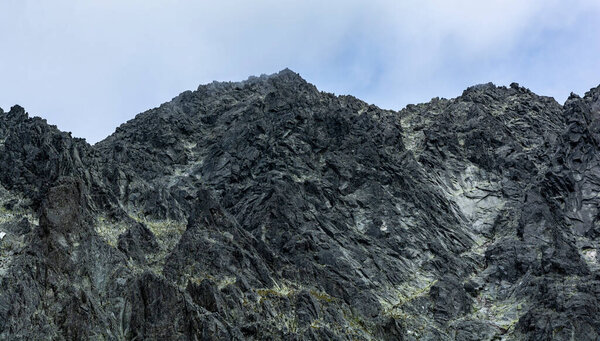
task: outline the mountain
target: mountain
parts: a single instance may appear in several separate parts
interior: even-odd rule
[[[439,99],[392,112],[353,98],[321,92],[289,69],[269,76],[252,77],[243,82],[211,83],[183,93],[159,107],[140,114],[94,146],[16,107],[0,114],[0,339],[21,340],[319,340],[597,340],[600,336],[600,264],[596,256],[600,243],[600,86],[580,97],[572,94],[564,105],[518,86],[498,87],[490,83],[471,87],[455,99]]]

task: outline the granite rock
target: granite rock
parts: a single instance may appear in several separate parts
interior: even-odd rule
[[[274,75],[254,77],[242,82],[211,83],[183,93],[167,103],[136,116],[98,144],[90,145],[27,113],[17,105],[0,116],[0,339],[209,340],[573,340],[597,340],[600,336],[600,265],[596,254],[600,246],[600,88],[592,89],[582,97],[573,94],[563,105],[513,83],[509,88],[487,84],[470,87],[455,99],[436,99],[397,111],[383,110],[353,97],[323,93],[288,68]]]

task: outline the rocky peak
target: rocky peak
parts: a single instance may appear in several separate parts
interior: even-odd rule
[[[214,81],[211,83],[204,85],[200,85],[197,90],[197,95],[220,94],[231,92],[237,92],[245,90],[250,90],[254,92],[265,93],[271,92],[275,90],[292,89],[306,89],[317,90],[314,86],[305,81],[300,75],[287,68],[279,72],[269,75],[264,74],[258,77],[254,76],[249,77],[247,80],[239,82],[220,82]]]
[[[28,118],[28,114],[26,112],[24,108],[18,105],[13,105],[10,110],[6,115],[12,118],[17,118],[26,119]]]
[[[215,82],[184,93],[120,126],[113,134],[92,147],[16,107],[0,117],[0,339],[249,339],[467,340],[522,339],[593,340],[600,337],[598,250],[600,246],[598,187],[598,87],[581,98],[572,95],[564,106],[513,83],[509,88],[488,83],[468,88],[460,97],[407,106],[400,112],[384,110],[354,98],[323,93],[288,68],[278,73],[237,82]]]

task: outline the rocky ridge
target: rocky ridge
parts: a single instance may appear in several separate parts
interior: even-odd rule
[[[409,106],[398,112],[381,109],[350,96],[337,96],[322,92],[288,69],[270,76],[252,77],[243,82],[213,83],[186,92],[118,127],[115,133],[93,146],[27,114],[18,105],[0,114],[0,339],[92,339],[115,340],[151,339],[214,340],[279,339],[386,340],[596,340],[599,335],[600,268],[596,256],[599,246],[600,126],[600,86],[582,96],[572,95],[564,105],[514,84],[507,88],[484,84],[466,89],[460,97]]]

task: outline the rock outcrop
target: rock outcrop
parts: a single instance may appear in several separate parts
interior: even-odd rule
[[[212,83],[186,92],[118,127],[115,133],[93,146],[27,114],[18,105],[0,116],[0,339],[209,340],[500,340],[597,340],[600,336],[600,264],[596,256],[600,243],[600,88],[593,89],[582,98],[573,94],[564,105],[514,84],[507,88],[488,84],[473,86],[455,99],[438,99],[396,111],[384,110],[351,97],[323,93],[288,69],[279,73],[235,83]]]

